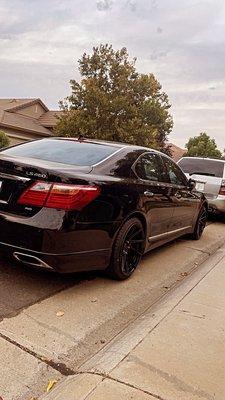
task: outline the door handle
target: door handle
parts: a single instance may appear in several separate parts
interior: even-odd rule
[[[154,193],[150,191],[146,190],[144,193],[145,196],[149,197],[153,197],[154,195]]]
[[[177,199],[181,199],[182,198],[182,194],[178,192],[177,193],[176,191],[175,196]]]

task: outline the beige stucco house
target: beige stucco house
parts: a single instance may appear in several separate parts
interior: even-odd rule
[[[5,132],[8,136],[10,140],[10,144],[15,144],[34,139],[51,136],[53,131],[53,129],[57,122],[57,116],[59,116],[62,111],[50,111],[44,103],[38,98],[34,99],[0,99],[0,130]]]
[[[187,150],[179,147],[176,145],[172,143],[170,143],[170,145],[171,155],[174,160],[174,161],[178,162],[177,161],[186,154]]]

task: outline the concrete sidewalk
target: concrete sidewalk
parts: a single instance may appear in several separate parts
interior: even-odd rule
[[[225,396],[225,291],[225,246],[213,255],[196,271],[177,287],[169,293],[147,312],[142,315],[98,353],[82,366],[77,374],[64,379],[43,399],[48,400],[123,400],[127,399],[189,400],[224,400]]]

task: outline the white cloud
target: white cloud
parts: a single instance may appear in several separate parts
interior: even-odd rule
[[[0,0],[0,97],[42,97],[48,105],[56,107],[59,100],[69,94],[69,78],[79,78],[76,61],[84,51],[90,51],[92,46],[104,42],[112,43],[116,49],[126,45],[131,56],[138,56],[137,69],[144,73],[153,72],[162,84],[171,101],[175,125],[171,139],[183,146],[189,136],[205,130],[214,136],[222,148],[224,147],[224,133],[225,119],[223,111],[225,100],[225,55],[224,51],[225,41],[224,33],[225,25],[225,4],[223,0],[102,0],[47,0]]]

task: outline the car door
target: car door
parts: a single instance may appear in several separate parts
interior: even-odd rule
[[[171,187],[171,196],[173,203],[174,208],[170,226],[170,231],[186,229],[192,227],[193,222],[193,218],[195,217],[199,201],[198,197],[193,190],[191,190],[188,184],[188,179],[182,171],[173,160],[165,156],[161,156],[164,164],[165,172],[167,175],[167,180]]]
[[[147,152],[140,156],[134,166],[133,169],[138,178],[138,185],[139,195],[141,199],[143,209],[147,218],[149,228],[148,235],[150,244],[151,243],[160,239],[161,235],[165,234],[168,230],[170,225],[174,206],[172,198],[170,196],[171,185],[166,182],[165,181],[163,165],[160,155],[153,152]]]

